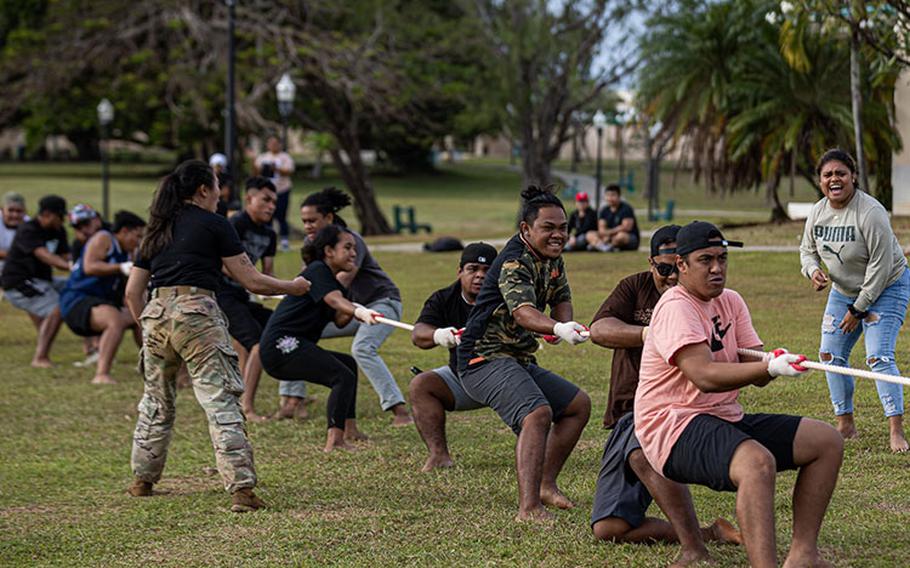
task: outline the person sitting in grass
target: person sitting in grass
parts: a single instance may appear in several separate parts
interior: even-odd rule
[[[806,359],[779,349],[759,360],[738,355],[737,348],[760,349],[763,344],[753,327],[749,310],[739,293],[726,289],[727,247],[743,244],[726,240],[718,229],[709,223],[696,221],[678,230],[676,250],[679,284],[663,293],[654,310],[644,345],[634,405],[635,434],[651,467],[665,478],[678,483],[704,485],[718,491],[737,492],[737,517],[750,564],[757,568],[777,566],[775,526],[775,484],[777,471],[798,470],[793,496],[793,536],[785,567],[822,565],[817,542],[823,518],[835,486],[843,455],[843,439],[833,427],[820,421],[797,416],[770,414],[745,414],[737,399],[740,388],[751,385],[763,387],[779,376],[799,376],[808,370],[798,364]]]
[[[598,226],[596,231],[587,232],[588,249],[603,252],[628,251],[638,250],[640,234],[633,208],[626,202],[621,199],[621,188],[615,184],[610,184],[605,191],[606,204],[599,213]]]
[[[409,387],[409,394],[416,426],[430,453],[422,469],[425,473],[437,467],[451,467],[453,463],[448,450],[445,430],[446,412],[476,409],[485,406],[470,397],[457,379],[457,347],[462,329],[475,302],[486,274],[497,253],[495,248],[485,243],[478,242],[469,244],[463,249],[457,274],[459,278],[451,285],[435,292],[427,299],[417,320],[411,338],[413,344],[423,349],[430,349],[438,345],[449,349],[449,364],[432,370],[420,373],[413,378]]]
[[[355,260],[357,255],[355,238],[347,229],[333,224],[321,229],[303,248],[303,258],[307,266],[300,275],[312,283],[308,293],[302,296],[283,298],[265,327],[260,343],[260,354],[263,366],[270,375],[282,381],[308,381],[332,388],[327,403],[328,433],[324,451],[329,452],[338,449],[353,449],[349,441],[367,439],[356,427],[357,364],[352,356],[323,349],[317,345],[323,330],[331,321],[342,327],[354,317],[365,326],[375,325],[380,313],[352,303],[344,297],[346,291],[336,277],[341,272],[351,271],[356,265]]]
[[[741,543],[741,537],[732,524],[719,518],[710,526],[700,529],[687,486],[666,479],[653,470],[644,456],[634,432],[633,403],[638,380],[642,348],[654,308],[662,294],[677,284],[678,274],[676,266],[676,237],[680,227],[675,224],[659,228],[653,235],[650,244],[649,270],[629,276],[620,281],[595,315],[591,327],[591,340],[601,346],[614,349],[612,360],[608,404],[604,418],[604,427],[614,429],[605,445],[599,474],[596,485],[591,520],[592,530],[596,538],[607,541],[639,543],[662,542],[680,543],[682,548],[674,566],[683,566],[710,558],[704,541]],[[652,499],[656,501],[670,522],[645,515]]]
[[[8,252],[0,281],[4,290],[6,299],[14,306],[28,312],[38,327],[38,335],[36,349],[31,363],[32,367],[45,368],[54,366],[48,355],[62,321],[59,305],[59,294],[66,282],[65,278],[52,276],[52,268],[68,272],[70,265],[70,251],[64,226],[64,219],[66,215],[66,202],[61,196],[49,195],[40,199],[36,218],[22,223],[18,229]]]
[[[27,220],[25,200],[21,194],[11,191],[4,194],[0,203],[2,218],[0,221],[0,274],[2,274],[5,259],[11,246],[17,230],[20,224]]]
[[[102,230],[97,232],[90,238],[80,259],[76,261],[60,297],[60,308],[64,321],[73,332],[83,337],[99,337],[97,367],[92,384],[116,384],[110,375],[112,363],[125,331],[131,328],[138,333],[137,324],[123,304],[123,279],[128,276],[132,266],[130,258],[141,240],[146,223],[143,219],[128,211],[116,212],[112,231]]]
[[[569,218],[569,227],[570,237],[565,246],[565,252],[578,251],[585,251],[588,247],[588,233],[597,231],[598,223],[597,214],[590,205],[587,192],[579,192],[575,197],[575,209],[571,214]]]
[[[566,213],[561,202],[549,188],[530,186],[521,193],[523,198],[519,233],[511,238],[490,267],[467,323],[458,350],[459,380],[470,397],[494,409],[517,436],[516,461],[519,491],[519,510],[516,520],[546,520],[554,517],[544,505],[567,509],[575,506],[558,488],[557,478],[589,418],[591,400],[584,391],[560,376],[537,365],[534,354],[539,345],[536,334],[551,334],[573,346],[586,340],[585,327],[574,321],[570,290],[562,257],[563,248],[568,238]],[[544,313],[549,306],[550,316]]]

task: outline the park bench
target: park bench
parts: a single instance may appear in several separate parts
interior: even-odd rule
[[[406,229],[412,234],[417,234],[421,229],[428,233],[432,233],[432,226],[429,224],[416,223],[416,214],[414,206],[402,206],[396,205],[393,207],[394,219],[394,231],[400,234]]]
[[[664,212],[658,211],[653,211],[649,213],[649,221],[671,221],[673,217],[675,205],[675,200],[668,200],[666,204],[666,209]]]

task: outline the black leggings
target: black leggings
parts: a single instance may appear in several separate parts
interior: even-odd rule
[[[260,344],[262,364],[267,373],[277,379],[287,381],[304,380],[329,387],[332,390],[327,402],[328,428],[344,428],[345,419],[356,419],[357,365],[353,357],[347,354],[325,350],[305,339],[298,338],[299,344],[292,352],[285,354],[274,347],[274,341]]]

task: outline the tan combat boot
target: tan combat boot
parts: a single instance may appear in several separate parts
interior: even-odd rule
[[[233,493],[231,497],[232,501],[231,511],[238,513],[249,512],[266,507],[265,503],[257,496],[256,496],[251,488],[243,488]]]
[[[134,479],[134,480],[127,490],[129,494],[135,497],[144,497],[153,495],[153,489],[152,491],[153,484],[150,482],[143,481],[139,479]]]

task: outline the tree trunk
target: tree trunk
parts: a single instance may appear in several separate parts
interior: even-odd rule
[[[772,204],[771,218],[771,222],[776,223],[782,223],[790,220],[785,208],[782,205],[779,199],[778,190],[781,177],[779,169],[766,182],[766,190],[769,202]]]
[[[883,148],[879,150],[879,158],[877,163],[875,196],[888,211],[892,211],[893,201],[892,170],[893,155],[891,149],[887,148]]]
[[[550,164],[545,157],[546,147],[543,141],[531,139],[524,135],[522,142],[522,161],[523,185],[534,184],[545,186],[552,182]]]
[[[867,171],[863,147],[862,100],[861,83],[860,56],[859,50],[860,42],[858,30],[854,29],[851,38],[851,55],[850,60],[851,76],[851,93],[854,128],[856,159],[859,179],[863,189],[868,190],[869,186]]]
[[[340,150],[336,149],[331,150],[331,156],[334,164],[339,171],[346,185],[354,199],[354,211],[361,225],[361,235],[374,235],[389,234],[394,233],[378,205],[375,194],[357,148],[356,152],[345,151],[348,157],[347,165],[342,158]]]
[[[789,197],[794,199],[795,195],[795,180],[797,173],[797,162],[798,158],[797,147],[795,144],[791,151],[790,162],[789,189]]]

